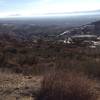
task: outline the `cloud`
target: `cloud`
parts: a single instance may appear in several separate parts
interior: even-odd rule
[[[18,13],[14,14],[7,15],[10,16],[15,17],[13,16],[18,17],[19,16],[20,18],[21,14],[16,14]]]
[[[0,0],[0,17],[17,16],[32,16],[39,15],[39,16],[44,14],[51,13],[60,13],[69,12],[80,11],[84,11],[93,10],[100,9],[100,0],[14,0],[16,1],[12,0]]]

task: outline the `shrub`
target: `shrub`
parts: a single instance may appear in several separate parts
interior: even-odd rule
[[[83,63],[84,64],[83,69],[83,70],[88,76],[92,76],[94,78],[100,79],[100,62],[96,62],[95,60],[91,59],[92,60],[88,60]]]
[[[36,99],[37,100],[96,100],[97,96],[96,97],[96,92],[94,88],[94,83],[96,83],[86,77],[80,74],[81,75],[79,75],[75,73],[68,73],[56,72],[45,76],[44,77],[40,91],[37,96]]]

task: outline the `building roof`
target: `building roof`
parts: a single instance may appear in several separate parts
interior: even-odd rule
[[[75,36],[71,36],[71,38],[97,38],[97,36],[95,35],[73,35]]]

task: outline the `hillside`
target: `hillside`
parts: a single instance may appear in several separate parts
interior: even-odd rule
[[[98,34],[99,36],[100,32],[100,21],[97,21],[92,23],[92,24],[95,25],[95,28],[94,32]]]
[[[96,95],[100,96],[100,46],[99,46],[95,48],[91,48],[87,46],[83,46],[68,44],[63,42],[59,42],[61,38],[57,36],[67,30],[67,32],[70,31],[69,35],[74,35],[74,32],[71,30],[75,30],[77,29],[78,34],[85,33],[82,35],[87,34],[92,34],[99,35],[99,21],[91,24],[81,26],[77,28],[77,27],[74,28],[70,27],[70,28],[54,26],[46,27],[34,26],[30,26],[24,25],[26,26],[8,25],[0,25],[0,77],[0,100],[32,100],[37,97],[38,94],[39,96],[39,91],[41,91],[42,83],[41,83],[45,78],[44,76],[48,76],[49,72],[55,74],[55,71],[59,72],[60,71],[64,73],[67,72],[71,73],[75,72],[81,75],[81,74],[85,76],[93,82],[95,81],[95,84],[92,84],[93,88],[95,89],[95,93],[99,93]],[[60,81],[57,81],[54,76],[54,83],[55,85],[56,81],[63,86],[62,83],[61,80],[64,80],[63,75],[64,74],[57,74],[62,75],[60,78],[57,76]],[[77,84],[78,84],[74,78],[75,77],[77,80],[77,77],[73,75],[70,80],[71,80],[72,86],[74,85],[73,82],[75,82],[75,89],[77,88]],[[52,78],[48,77],[47,77],[47,81],[49,84],[46,84],[46,85],[48,89],[48,85],[50,85],[51,87]],[[53,84],[53,88],[55,91],[59,91],[59,89],[57,86],[58,90],[56,88]],[[90,85],[87,80],[87,86]],[[48,80],[48,78],[50,78],[50,82]],[[80,87],[79,86],[79,90],[78,93],[80,91]],[[81,80],[84,81],[84,78]],[[87,91],[87,87],[86,86],[86,91]],[[64,38],[64,33],[63,36]],[[70,87],[69,83],[68,84]]]

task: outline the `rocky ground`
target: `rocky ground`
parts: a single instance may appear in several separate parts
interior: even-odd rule
[[[28,76],[24,76],[21,74],[17,74],[9,72],[10,73],[0,71],[0,100],[34,100],[35,98],[36,93],[38,92],[41,86],[41,84],[40,84],[42,80],[42,76],[36,76],[32,75]],[[100,91],[100,85],[98,84],[94,87],[96,87],[97,91]],[[99,93],[98,95],[100,95]],[[99,98],[98,100],[100,100]]]
[[[26,76],[14,74],[8,73],[10,74],[6,73],[0,72],[0,100],[33,100],[34,96],[40,87],[40,83],[42,78],[39,76]]]

